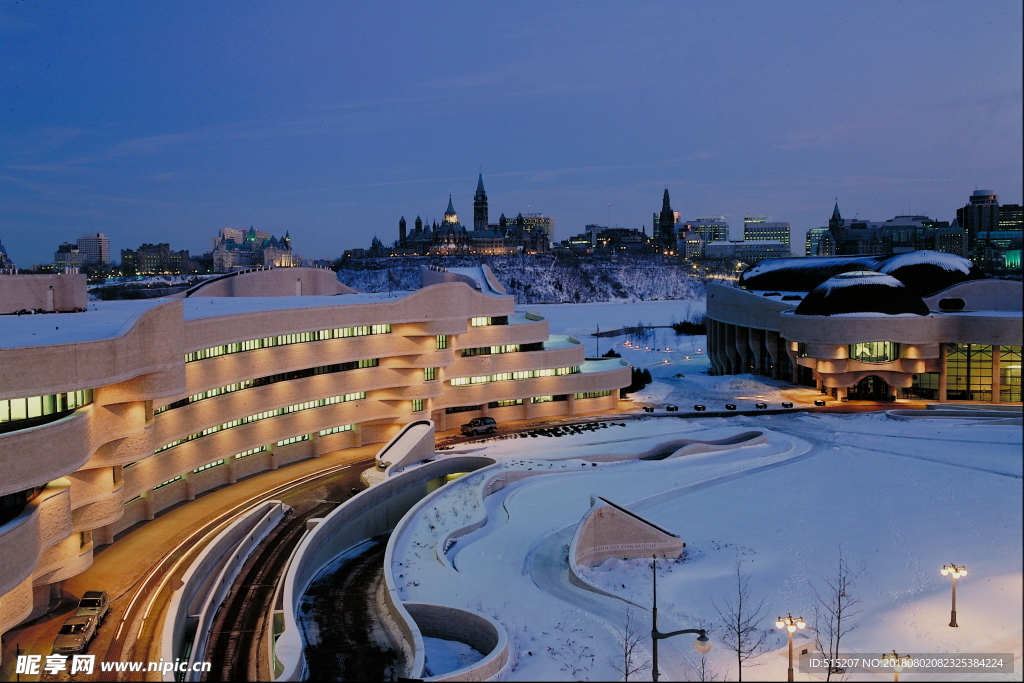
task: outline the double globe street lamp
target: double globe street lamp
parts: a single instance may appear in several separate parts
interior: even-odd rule
[[[941,572],[943,576],[951,575],[952,579],[952,603],[950,627],[958,627],[956,619],[956,593],[957,579],[967,575],[966,567],[950,564],[942,567]]]
[[[786,628],[788,637],[788,660],[789,664],[787,681],[794,681],[793,652],[793,633],[799,629],[805,629],[806,623],[802,617],[793,619],[791,612],[786,618],[779,617],[776,622],[776,627],[780,629]]]

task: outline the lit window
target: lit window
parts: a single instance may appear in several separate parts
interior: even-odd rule
[[[436,380],[437,376],[437,367],[429,367],[424,369],[424,381],[432,381]]]
[[[849,345],[849,359],[856,361],[870,363],[883,363],[895,361],[899,356],[899,344],[892,342],[865,342]]]
[[[443,350],[448,348],[448,340],[447,335],[436,335],[436,348],[439,350]]]
[[[425,403],[424,399],[412,399],[412,412],[422,412],[424,409]]]

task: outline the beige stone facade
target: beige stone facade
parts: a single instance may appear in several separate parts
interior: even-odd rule
[[[942,401],[962,400],[1020,404],[1022,325],[1021,311],[1022,289],[1020,281],[976,280],[955,285],[924,299],[929,315],[888,315],[876,313],[852,313],[840,315],[796,315],[800,293],[759,292],[709,283],[707,304],[708,348],[713,374],[760,374],[812,386],[839,399],[854,398],[866,381],[871,382],[880,401],[907,398]],[[858,351],[882,342],[889,356],[857,357]]]
[[[499,421],[600,411],[616,408],[619,388],[630,384],[630,369],[618,360],[585,361],[583,345],[571,338],[550,337],[544,318],[515,311],[512,298],[483,293],[465,282],[442,282],[404,295],[320,294],[328,285],[318,274],[306,279],[317,294],[286,300],[302,269],[288,269],[283,276],[263,271],[283,293],[274,297],[218,298],[196,293],[187,298],[93,303],[86,313],[11,317],[0,352],[0,490],[8,515],[0,518],[0,633],[43,611],[58,583],[90,566],[94,546],[113,542],[114,535],[185,499],[258,472],[343,449],[390,440],[409,421],[432,420],[442,431],[487,413]],[[237,285],[249,293],[256,284],[248,280]]]

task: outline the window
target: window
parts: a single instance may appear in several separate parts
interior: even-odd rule
[[[182,480],[182,476],[179,475],[160,484],[159,484],[151,489],[154,491],[167,486],[178,481]]]
[[[574,399],[584,399],[597,398],[611,395],[612,391],[595,391],[591,392],[574,393]]]
[[[218,425],[213,426],[196,433],[166,444],[155,450],[154,455],[186,442],[190,441],[221,431],[245,424],[251,423],[283,415],[302,411],[366,398],[366,392],[354,392],[347,394],[309,401],[251,415]]]
[[[448,340],[447,335],[436,335],[436,348],[439,350],[443,350],[448,348]]]
[[[463,412],[477,411],[481,409],[482,405],[473,405],[471,406],[463,406],[449,407],[445,409],[446,414],[452,414],[456,413]]]
[[[514,406],[523,404],[523,399],[512,399],[514,400],[509,400],[493,401],[488,404],[489,408],[494,408]]]
[[[300,435],[281,440],[276,443],[276,446],[281,447],[300,442],[309,440],[309,433]]]
[[[797,357],[804,358],[808,357],[807,343],[801,342],[797,346]]]
[[[947,400],[961,400],[992,401],[992,346],[988,345],[946,343],[947,371]]]
[[[234,456],[235,459],[241,459],[267,450],[267,446],[261,446],[256,448],[245,451],[239,453]]]
[[[25,420],[31,420],[48,416],[67,414],[79,408],[89,404],[93,401],[93,390],[89,389],[56,394],[21,398],[0,399],[0,423],[15,422]],[[0,431],[7,431],[11,428],[22,428],[13,425],[7,430],[0,426]]]
[[[938,398],[939,381],[940,373],[922,373],[912,375],[912,387],[900,389],[901,398],[933,400]]]
[[[897,360],[899,356],[899,344],[892,342],[867,342],[848,345],[850,360],[868,363],[882,363],[891,362]]]
[[[470,323],[472,327],[499,325],[508,325],[508,316],[496,316],[490,317],[486,316],[472,317]]]
[[[199,473],[213,468],[225,464],[225,459],[221,459],[207,464],[193,470],[193,474],[197,474]]]
[[[1021,346],[1000,346],[1000,400],[1004,402],[1021,402],[1021,367],[1022,355]]]
[[[567,367],[498,373],[493,375],[452,378],[450,382],[451,386],[462,386],[482,384],[498,381],[530,379],[542,377],[576,374],[580,372],[580,366],[567,366]]]
[[[412,412],[423,412],[425,403],[424,399],[412,399]]]
[[[350,424],[345,424],[334,427],[321,430],[318,433],[319,436],[325,436],[338,433],[350,431],[354,430],[354,425]]]
[[[192,362],[220,356],[264,348],[334,339],[373,335],[391,333],[391,324],[374,325],[327,329],[247,340],[203,349],[185,354],[185,363]]]
[[[266,386],[271,384],[325,374],[330,374],[362,368],[379,367],[379,359],[373,358],[343,363],[321,366],[247,380],[211,389],[164,406],[154,411],[155,415],[192,404],[202,400],[255,387]]]
[[[531,402],[535,404],[539,403],[552,402],[555,400],[555,396],[548,395],[546,396],[538,396],[532,397]]]
[[[525,345],[515,344],[493,346],[477,347],[463,349],[461,353],[463,357],[509,353],[534,350],[542,350],[543,343]],[[524,348],[528,346],[533,347],[538,346],[542,348]]]
[[[429,367],[424,369],[424,381],[432,381],[436,380],[437,376],[437,367]]]

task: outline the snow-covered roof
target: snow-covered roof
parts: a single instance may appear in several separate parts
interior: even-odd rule
[[[390,293],[366,293],[288,297],[192,297],[182,300],[184,308],[184,317],[185,321],[214,317],[257,312],[345,305],[386,302],[409,295],[410,291],[397,291]]]
[[[78,343],[113,338],[128,331],[136,318],[146,311],[168,301],[167,299],[144,299],[136,300],[102,301],[90,302],[87,311],[72,313],[54,313],[22,315],[5,315],[0,318],[0,348],[11,348]]]
[[[929,309],[920,298],[895,277],[870,270],[843,272],[827,280],[809,292],[796,309],[794,314],[823,316],[853,314],[874,314],[897,315],[902,314],[929,315]]]
[[[825,281],[842,273],[853,271],[873,271],[889,275],[898,280],[919,296],[926,296],[964,281],[983,278],[983,274],[968,260],[956,255],[926,250],[922,250],[889,256],[814,257],[770,259],[763,260],[742,273],[738,284],[745,289],[761,291],[784,290],[810,291]]]

